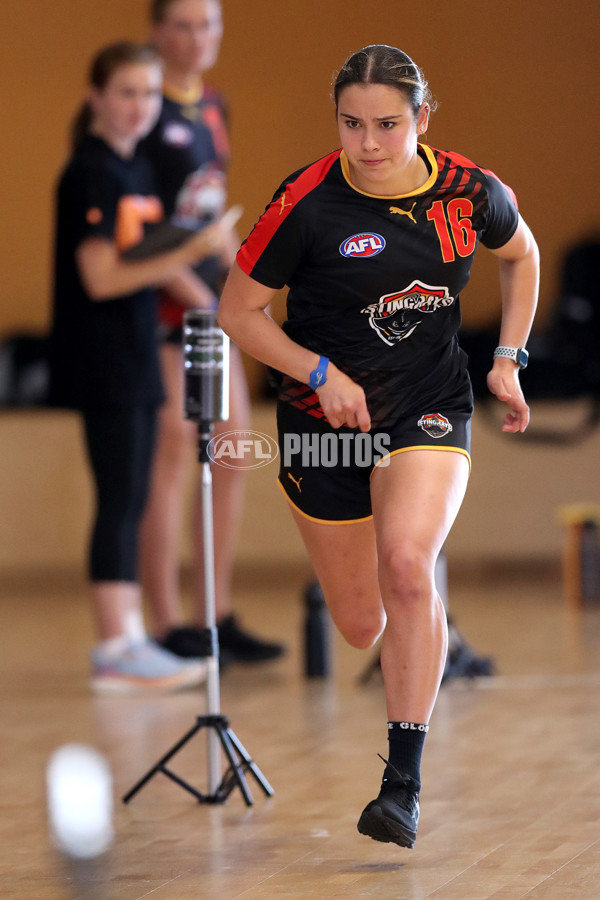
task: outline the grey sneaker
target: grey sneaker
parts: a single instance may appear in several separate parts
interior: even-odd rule
[[[206,678],[206,663],[201,660],[185,661],[149,640],[140,643],[132,644],[122,653],[115,657],[107,655],[97,648],[92,651],[92,664],[93,668],[92,689],[97,692],[110,693],[170,692],[194,687],[204,682]]]

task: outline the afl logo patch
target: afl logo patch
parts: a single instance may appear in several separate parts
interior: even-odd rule
[[[193,131],[186,124],[175,122],[170,122],[164,127],[163,134],[163,138],[164,142],[172,146],[179,147],[187,147],[192,143],[193,137]]]
[[[366,258],[376,256],[385,248],[386,244],[385,240],[381,235],[369,232],[356,234],[344,240],[338,249],[343,257],[351,257]]]
[[[452,426],[447,418],[440,414],[427,414],[422,416],[418,422],[418,426],[431,437],[436,438],[441,438],[453,431]]]

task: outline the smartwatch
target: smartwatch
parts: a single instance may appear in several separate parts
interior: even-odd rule
[[[325,384],[326,380],[326,373],[329,362],[328,357],[321,356],[317,368],[313,370],[310,374],[308,383],[311,389],[315,390]]]
[[[521,370],[527,367],[529,357],[529,353],[523,348],[515,348],[503,346],[498,346],[495,350],[493,354],[494,359],[499,357],[511,359]]]

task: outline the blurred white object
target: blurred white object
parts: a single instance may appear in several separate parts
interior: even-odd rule
[[[112,779],[109,765],[105,758],[92,747],[72,742],[59,748],[52,754],[47,767],[46,778],[49,822],[54,842],[60,850],[71,856],[83,859],[89,859],[104,853],[111,845],[114,835],[112,819],[113,813]]]
[[[227,198],[225,174],[213,164],[205,164],[188,176],[185,181],[176,198],[175,207],[177,218],[195,219],[201,222],[213,221],[221,217],[225,209]]]

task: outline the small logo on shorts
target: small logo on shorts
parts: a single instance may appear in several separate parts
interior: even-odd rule
[[[421,417],[418,422],[418,426],[431,437],[436,438],[440,438],[452,432],[453,428],[448,419],[444,416],[440,414],[426,414]]]
[[[303,475],[297,480],[294,478],[292,474],[288,472],[288,478],[295,484],[298,489],[298,490],[301,494],[302,491],[300,483],[303,479]]]

